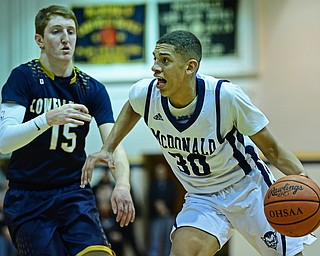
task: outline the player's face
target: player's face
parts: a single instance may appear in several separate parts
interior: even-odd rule
[[[154,73],[154,75],[158,80],[156,87],[160,90],[161,94],[162,95],[171,99],[175,98],[176,100],[184,97],[184,91],[187,89],[183,86],[186,79],[186,71],[188,67],[188,62],[182,58],[183,57],[174,50],[174,46],[167,44],[157,44],[153,53],[154,57],[154,63],[151,69]]]
[[[44,31],[44,35],[42,39],[43,41],[43,45],[39,47],[41,47],[49,59],[58,60],[64,60],[68,61],[72,60],[73,55],[75,50],[76,40],[76,28],[74,20],[65,18],[61,16],[52,16],[46,27]]]

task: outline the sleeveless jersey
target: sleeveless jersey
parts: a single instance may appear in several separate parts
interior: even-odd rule
[[[104,86],[94,79],[76,68],[74,68],[72,76],[67,78],[57,77],[42,66],[39,60],[34,60],[21,65],[13,70],[2,90],[2,103],[8,103],[12,102],[24,106],[26,110],[23,122],[30,120],[43,113],[67,103],[73,103],[84,104],[89,110],[90,115],[93,116],[98,126],[105,123],[113,123],[114,119],[109,96]],[[11,185],[15,184],[19,186],[34,188],[44,188],[57,187],[80,182],[81,170],[86,157],[85,150],[85,140],[89,130],[89,123],[85,123],[82,127],[74,124],[55,125],[47,130],[28,144],[12,153],[11,160],[9,164],[7,176]]]
[[[219,80],[213,77],[198,74],[197,79],[197,88],[198,96],[195,111],[186,123],[178,122],[168,109],[168,98],[161,96],[160,92],[156,87],[156,79],[142,79],[130,88],[129,99],[133,109],[143,117],[145,122],[160,145],[163,153],[172,170],[187,192],[194,193],[212,193],[223,189],[240,180],[256,166],[258,155],[257,149],[248,136],[253,135],[265,127],[269,123],[264,114],[253,104],[245,93],[237,86],[227,81]]]

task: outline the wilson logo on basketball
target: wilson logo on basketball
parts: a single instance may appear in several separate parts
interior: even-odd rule
[[[291,194],[295,195],[298,191],[303,190],[303,187],[300,185],[293,186],[288,183],[287,183],[282,187],[274,187],[268,191],[268,193],[267,195],[269,199],[271,196],[276,197],[285,197]]]
[[[274,210],[270,210],[269,213],[270,218],[278,218],[291,216],[302,215],[303,213],[303,212],[299,207],[296,209],[288,209]]]

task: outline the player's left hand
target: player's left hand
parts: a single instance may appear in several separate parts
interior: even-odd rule
[[[132,198],[130,192],[130,187],[125,185],[120,184],[116,184],[111,197],[111,202],[113,213],[116,214],[116,221],[119,222],[121,227],[126,226],[128,226],[130,222],[133,222],[135,218],[135,210]]]
[[[103,148],[99,151],[91,154],[87,157],[83,167],[82,166],[81,182],[81,186],[84,186],[91,182],[92,178],[92,174],[96,164],[100,163],[107,164],[109,168],[113,169],[115,168],[113,154],[105,149]]]

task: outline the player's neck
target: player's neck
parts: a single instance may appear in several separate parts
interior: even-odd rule
[[[197,96],[197,84],[196,79],[191,79],[190,81],[186,82],[184,82],[183,90],[179,90],[176,94],[169,97],[169,100],[173,107],[174,106],[176,108],[183,108],[187,106],[192,102],[194,101],[194,100]]]
[[[73,64],[72,60],[68,61],[63,60],[59,61],[55,60],[51,60],[45,55],[41,55],[40,60],[42,65],[44,65],[46,69],[53,73],[55,76],[62,77],[67,77],[71,75],[73,71]]]

